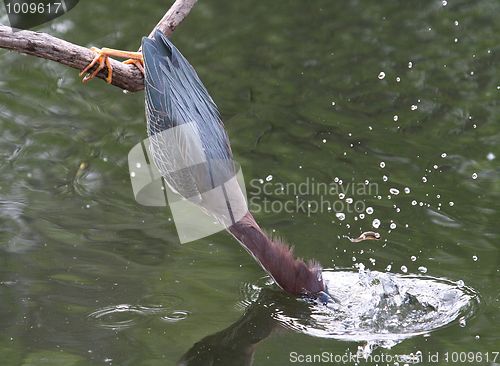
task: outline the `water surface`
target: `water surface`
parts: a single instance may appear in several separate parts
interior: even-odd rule
[[[490,352],[499,351],[500,200],[499,59],[499,2],[492,0],[473,2],[464,0],[399,2],[351,1],[273,2],[202,0],[172,39],[197,70],[221,110],[236,159],[241,163],[257,220],[270,232],[287,238],[299,256],[319,259],[326,268],[350,268],[355,274],[361,264],[370,271],[462,281],[479,295],[480,303],[462,323],[458,319],[434,331],[406,338],[389,349],[377,348],[373,354],[394,354],[462,352]],[[282,326],[275,318],[282,312],[299,319],[311,307],[274,289],[251,257],[223,232],[190,244],[180,245],[170,213],[165,209],[139,206],[134,200],[129,179],[127,152],[146,136],[142,93],[126,94],[99,81],[83,86],[74,70],[47,61],[2,51],[0,74],[0,220],[0,356],[3,365],[173,365],[179,360],[205,366],[210,358],[229,365],[246,363],[244,350],[253,350],[255,365],[289,365],[291,352],[300,354],[357,352],[363,341],[318,337]],[[73,11],[39,29],[80,44],[135,49],[165,11],[165,1],[146,2],[81,2]],[[262,193],[260,186],[313,181],[340,185],[374,183],[377,191],[348,193],[342,198],[330,194],[325,200],[346,202],[343,210],[273,212],[262,209],[263,199],[280,203],[297,200],[294,194]],[[347,240],[369,230],[377,230],[383,239],[354,244]],[[348,199],[364,204],[364,212],[349,211]],[[319,196],[311,193],[299,196],[299,200],[318,202]],[[255,297],[247,296],[253,288],[262,288]]]

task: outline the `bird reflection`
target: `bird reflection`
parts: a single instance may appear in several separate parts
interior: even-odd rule
[[[193,345],[178,361],[177,366],[205,366],[209,365],[226,366],[248,366],[253,365],[254,355],[258,344],[273,333],[289,331],[283,324],[275,319],[274,314],[285,311],[289,314],[305,316],[311,311],[308,302],[291,298],[281,292],[269,289],[263,289],[256,301],[251,304],[241,318],[227,328],[214,334],[208,336]]]

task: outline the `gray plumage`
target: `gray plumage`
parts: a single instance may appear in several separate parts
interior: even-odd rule
[[[146,115],[151,154],[155,164],[171,189],[175,192],[197,204],[222,221],[232,221],[231,211],[244,209],[246,213],[246,202],[239,202],[242,196],[240,192],[230,196],[224,190],[222,199],[216,199],[203,194],[215,188],[220,187],[234,177],[236,173],[228,138],[216,106],[194,69],[184,57],[164,34],[157,30],[153,39],[143,37],[142,46],[145,68],[145,93]]]
[[[144,38],[142,44],[145,67],[145,76],[146,114],[149,136],[153,145],[151,149],[156,163],[162,174],[177,192],[186,197],[195,191],[202,192],[207,182],[196,181],[202,171],[213,177],[210,184],[215,186],[233,176],[232,155],[227,136],[217,108],[194,69],[179,51],[160,31],[155,31],[154,39]],[[168,130],[185,124],[180,135],[177,147],[163,145],[163,140]],[[193,168],[192,163],[203,159],[207,163]],[[220,173],[214,177],[214,172]],[[182,161],[171,161],[181,159]]]

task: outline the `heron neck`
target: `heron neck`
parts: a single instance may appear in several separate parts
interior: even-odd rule
[[[321,273],[321,268],[318,263],[312,262],[306,263],[302,260],[294,257],[292,249],[287,245],[277,240],[273,240],[266,235],[256,222],[251,213],[247,212],[247,214],[239,221],[227,229],[262,266],[273,278],[278,285],[286,291],[293,294],[313,294],[324,290],[324,284]]]

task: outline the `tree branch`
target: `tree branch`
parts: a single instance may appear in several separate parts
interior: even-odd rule
[[[81,70],[92,61],[95,55],[90,49],[72,43],[44,33],[25,30],[14,31],[11,27],[0,25],[0,48],[8,49],[42,58],[51,60],[76,69]],[[143,74],[133,65],[127,65],[110,58],[111,64],[113,68],[113,77],[112,84],[123,89],[131,91],[138,91],[144,88]],[[177,0],[167,12],[150,34],[150,37],[157,28],[168,36],[169,36],[188,14],[195,4],[197,0]],[[107,69],[105,68],[96,76],[104,80],[107,75]]]
[[[95,54],[89,49],[49,35],[45,33],[29,31],[15,31],[11,28],[6,26],[0,25],[0,47],[58,62],[64,65],[72,67],[76,69],[81,70],[93,60]],[[140,71],[134,65],[127,65],[115,60],[110,59],[113,70],[113,77],[112,84],[126,90],[133,91],[143,90],[143,77]],[[104,80],[107,75],[107,69],[104,69],[96,76]]]
[[[151,39],[156,29],[158,29],[164,33],[168,38],[176,28],[184,19],[189,13],[194,6],[197,0],[177,0],[166,13],[149,35]]]

